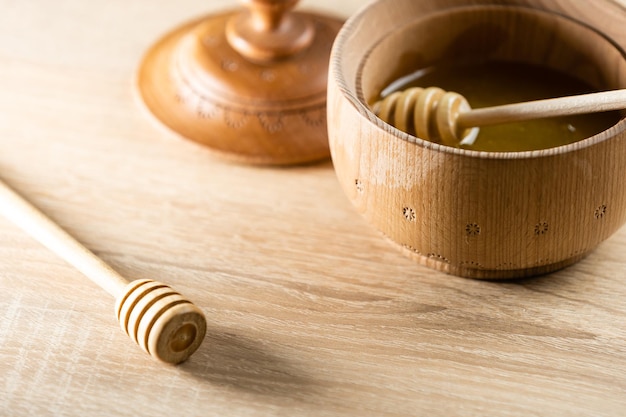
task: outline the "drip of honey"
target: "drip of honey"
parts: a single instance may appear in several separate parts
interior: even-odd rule
[[[400,91],[413,87],[428,87],[435,86],[447,91],[454,91],[464,96],[472,108],[478,108],[587,93],[598,91],[590,85],[568,74],[545,67],[522,63],[493,61],[459,66],[435,66],[423,69],[395,81],[382,91],[377,99],[381,99],[396,91]],[[620,119],[620,111],[608,112],[549,118],[491,126],[481,127],[479,135],[472,145],[462,145],[463,148],[481,151],[510,152],[546,149],[572,143],[590,137],[616,124]]]

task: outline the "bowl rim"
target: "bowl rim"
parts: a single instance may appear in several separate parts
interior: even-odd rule
[[[342,95],[356,109],[358,113],[379,128],[399,139],[409,142],[434,151],[474,158],[510,160],[515,159],[530,159],[560,155],[581,150],[615,138],[620,133],[626,131],[626,112],[617,123],[593,136],[568,144],[539,150],[519,151],[482,151],[457,148],[426,140],[407,133],[385,122],[375,115],[371,110],[357,95],[353,94],[341,70],[344,56],[341,52],[350,36],[368,14],[380,3],[393,0],[372,0],[347,20],[339,32],[334,42],[331,53],[329,73]],[[494,6],[524,8],[546,13],[554,14],[572,21],[594,32],[615,48],[626,61],[626,39],[623,46],[604,32],[588,23],[566,14],[554,11],[517,3],[468,3],[462,6],[446,7],[451,10],[456,8],[467,7]],[[373,45],[363,56],[358,68],[357,82],[359,82],[362,68],[374,46],[391,34],[392,28],[381,37]],[[626,24],[626,6],[611,0],[597,0],[621,9],[622,24]],[[360,85],[356,85],[356,90],[360,89]],[[423,14],[420,19],[424,18]]]

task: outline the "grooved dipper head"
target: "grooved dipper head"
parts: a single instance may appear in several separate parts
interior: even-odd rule
[[[116,299],[116,314],[122,328],[141,348],[153,357],[164,362],[175,364],[185,361],[190,355],[194,353],[203,341],[206,331],[206,319],[201,310],[184,297],[165,284],[146,279],[133,281],[126,286],[125,291]]]

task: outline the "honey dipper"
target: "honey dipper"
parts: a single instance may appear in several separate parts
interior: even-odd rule
[[[65,260],[110,294],[116,298],[115,310],[122,329],[145,351],[153,357],[161,361],[175,364],[186,360],[202,343],[206,330],[206,319],[201,310],[185,298],[164,284],[147,279],[136,280],[129,282],[72,237],[60,227],[0,180],[0,213],[59,256]]]
[[[384,121],[407,133],[412,126],[418,137],[451,146],[472,144],[478,134],[478,127],[520,121],[551,117],[626,109],[626,89],[532,101],[476,109],[472,109],[466,99],[458,93],[445,91],[437,87],[420,88],[415,87],[395,92],[373,104],[372,111]]]

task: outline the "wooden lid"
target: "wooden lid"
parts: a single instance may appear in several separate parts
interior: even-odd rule
[[[138,86],[142,99],[150,111],[166,126],[185,137],[209,147],[223,156],[242,162],[257,164],[296,164],[324,159],[329,156],[326,127],[326,86],[330,49],[342,22],[332,18],[309,13],[289,12],[296,0],[247,0],[247,9],[207,17],[187,24],[166,35],[148,51],[139,69]]]

